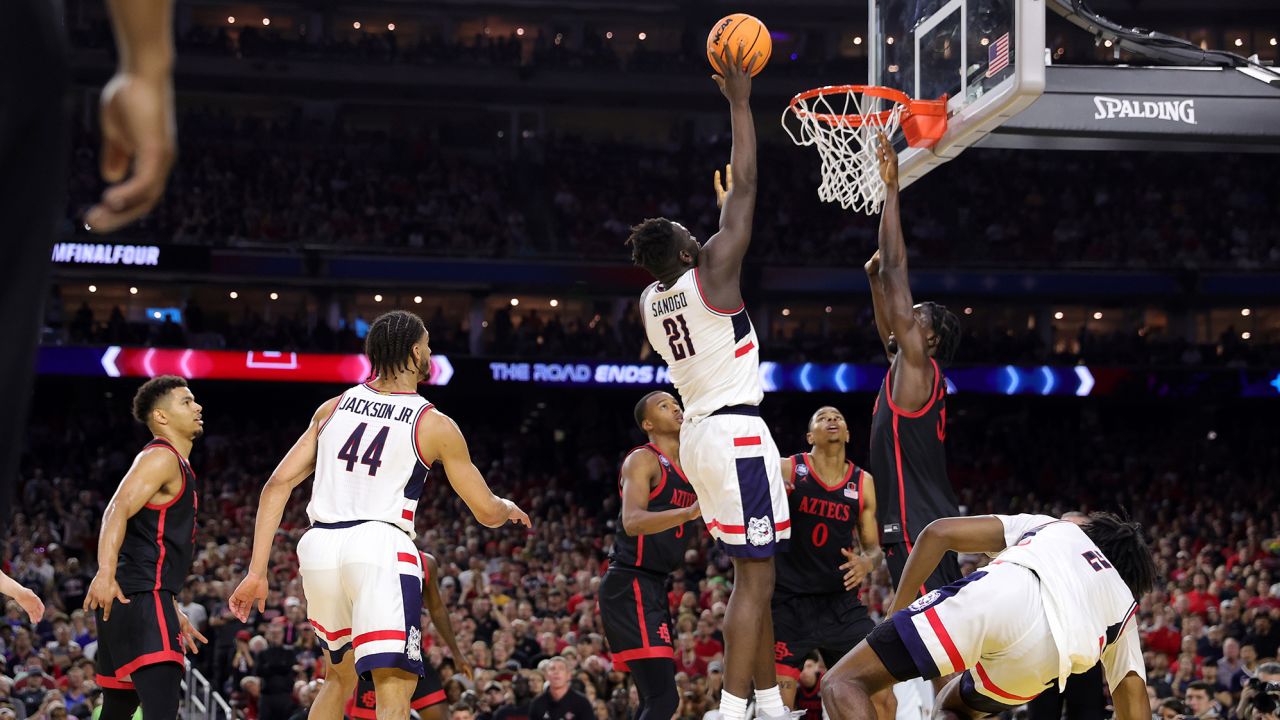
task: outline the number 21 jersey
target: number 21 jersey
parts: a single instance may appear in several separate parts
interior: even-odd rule
[[[416,442],[418,425],[434,406],[416,393],[382,393],[364,383],[350,388],[340,396],[334,411],[320,426],[312,497],[307,509],[312,524],[353,523],[363,521],[381,521],[398,527],[414,537],[414,513],[424,488],[429,466]]]
[[[671,378],[683,401],[685,414],[690,418],[704,417],[721,408],[736,405],[758,405],[764,397],[759,375],[759,350],[755,332],[744,306],[729,310],[713,307],[703,295],[698,270],[694,267],[680,277],[670,289],[655,282],[642,293],[640,307],[648,340],[669,366]]]

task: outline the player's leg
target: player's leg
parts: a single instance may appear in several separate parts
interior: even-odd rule
[[[412,695],[419,679],[418,675],[397,667],[379,667],[372,670],[377,702],[376,715],[378,720],[403,720],[409,716]]]
[[[422,570],[417,549],[407,535],[392,526],[381,523],[366,523],[351,530],[360,530],[344,542],[340,569],[343,585],[350,589],[352,597],[352,644],[357,674],[371,673],[375,686],[378,720],[404,720],[409,714],[413,693],[424,671],[421,649]]]
[[[906,655],[905,647],[898,656],[900,668],[892,673],[878,652],[871,647],[868,640],[861,643],[839,661],[822,679],[822,703],[827,716],[832,720],[876,720],[878,711],[871,699],[873,695],[891,689],[896,682],[906,679],[914,669],[901,662],[901,657]],[[886,623],[886,643],[901,645],[901,641],[891,623]]]
[[[350,652],[334,653],[326,648],[327,670],[325,678],[308,714],[308,720],[342,720],[347,702],[355,692],[358,679],[354,666],[354,655]]]
[[[422,720],[443,720],[447,704],[447,699],[438,672],[428,664],[424,664],[424,675],[419,678],[412,697],[411,704],[412,709],[418,713]]]
[[[113,688],[103,687],[102,692],[103,700],[98,720],[130,720],[138,708],[140,702],[138,694],[134,689]]]
[[[307,599],[308,617],[326,654],[327,668],[326,676],[308,714],[309,720],[342,720],[347,702],[355,691],[357,682],[352,645],[352,625],[351,602],[344,589],[339,564],[343,535],[351,529],[311,529],[298,541],[297,552],[304,593]]]
[[[637,713],[636,720],[670,720],[677,711],[679,703],[678,690],[675,681],[676,670],[674,660],[665,658],[631,660],[627,663],[640,700],[640,709]]]
[[[852,594],[844,593],[828,604],[823,616],[832,620],[819,628],[819,636],[827,638],[830,644],[819,646],[818,651],[827,668],[833,668],[875,629],[875,624],[870,618],[865,607]],[[897,713],[897,699],[891,686],[871,694],[871,700],[879,720],[894,720]]]
[[[937,720],[960,720],[966,718],[982,718],[991,716],[1012,708],[1000,707],[988,707],[984,710],[970,706],[969,701],[986,706],[982,699],[975,699],[971,694],[967,702],[962,689],[963,680],[970,675],[966,672],[962,675],[953,675],[951,680],[946,684],[938,694],[935,702],[933,717]]]
[[[143,715],[146,720],[175,720],[178,716],[181,683],[183,676],[183,666],[172,662],[165,662],[141,667],[131,673]]]
[[[802,596],[780,596],[775,592],[771,599],[771,616],[774,632],[773,651],[776,677],[783,704],[787,707],[795,707],[795,700],[798,690],[798,681],[806,659],[817,646],[813,639],[814,633],[809,632],[811,618],[805,618],[809,611],[809,605]]]

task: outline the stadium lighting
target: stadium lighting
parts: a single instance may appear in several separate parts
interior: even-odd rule
[[[525,29],[522,27],[518,27],[516,31],[517,36],[523,37],[525,34]]]
[[[647,33],[641,31],[638,35],[638,40],[643,41],[647,40]]]
[[[1269,45],[1275,47],[1273,46],[1277,46],[1278,42],[1276,37],[1273,37],[1269,39]]]
[[[988,37],[985,37],[981,38],[980,43],[984,47],[989,45],[990,41]]]
[[[790,316],[791,312],[792,311],[788,308],[784,308],[781,312],[781,314],[785,317]]]
[[[264,26],[269,26],[271,22],[270,18],[265,16],[262,20],[263,27]]]
[[[824,310],[827,314],[831,314],[833,310],[832,306],[826,306]]]
[[[1241,338],[1244,340],[1250,340],[1251,338],[1251,333],[1247,331],[1241,333]]]
[[[853,41],[854,45],[861,45],[864,39],[860,36],[854,36]]]
[[[138,294],[138,288],[136,287],[131,287],[130,286],[129,291],[131,295],[135,295]]]
[[[1207,434],[1207,440],[1213,441],[1217,439],[1218,435],[1216,431],[1210,430]]]
[[[158,320],[162,318],[162,313],[158,311],[153,311],[152,315],[154,319]]]
[[[1104,41],[1103,45],[1107,48],[1112,48],[1113,44],[1112,40],[1108,39]]]
[[[97,291],[97,286],[92,284],[88,286],[88,291],[91,293],[96,293]]]
[[[562,44],[563,40],[563,33],[557,33],[554,39],[554,44],[558,46]]]
[[[1245,317],[1249,317],[1251,314],[1251,308],[1242,308],[1240,312],[1241,316]]]
[[[275,301],[279,299],[279,294],[276,292],[271,292],[269,295],[270,300]]]
[[[354,23],[353,21],[353,29],[359,30],[362,26],[360,22],[359,21],[355,21]]]
[[[230,24],[235,24],[236,20],[237,19],[233,16],[228,16],[227,19],[227,23]]]
[[[555,308],[559,306],[559,301],[556,299],[551,299],[549,302],[550,307]]]
[[[973,313],[973,308],[971,307],[965,307],[964,310],[964,314],[967,315],[972,315]]]
[[[417,304],[421,304],[423,300],[422,296],[418,295],[417,294],[414,298],[414,303]]]
[[[392,32],[396,30],[396,26],[395,23],[388,23],[387,28],[387,30]]]
[[[1234,45],[1237,47],[1242,47],[1244,43],[1243,39],[1241,38],[1236,38],[1234,41]]]
[[[889,36],[887,37],[886,38],[886,44],[890,45],[894,45],[895,40],[893,36]]]
[[[1054,313],[1054,318],[1057,320],[1062,320],[1064,317],[1064,313],[1060,311]]]
[[[1103,317],[1103,313],[1099,311],[1098,311],[1093,314],[1093,319],[1097,320],[1101,320]]]
[[[230,291],[229,294],[230,299],[234,300],[238,298],[239,297],[238,292],[234,291]]]
[[[614,35],[612,31],[608,31],[605,35],[606,39],[613,39]]]
[[[513,308],[514,307],[518,306],[520,302],[518,298],[514,297],[510,299],[510,304]]]
[[[375,302],[380,303],[383,301],[383,295],[379,294],[375,294],[374,297]]]

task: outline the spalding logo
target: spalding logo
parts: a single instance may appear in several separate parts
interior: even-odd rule
[[[907,609],[912,612],[919,612],[927,608],[937,601],[941,596],[941,592],[937,590],[933,590],[911,603]]]

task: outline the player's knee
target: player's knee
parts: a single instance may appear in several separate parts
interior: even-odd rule
[[[864,679],[860,675],[855,667],[847,663],[842,663],[822,677],[821,684],[821,698],[825,707],[839,707],[845,704],[852,697],[869,695],[871,690]]]
[[[735,564],[735,590],[740,588],[752,596],[771,595],[775,584],[775,568],[773,558],[755,559],[744,559],[738,560]]]

